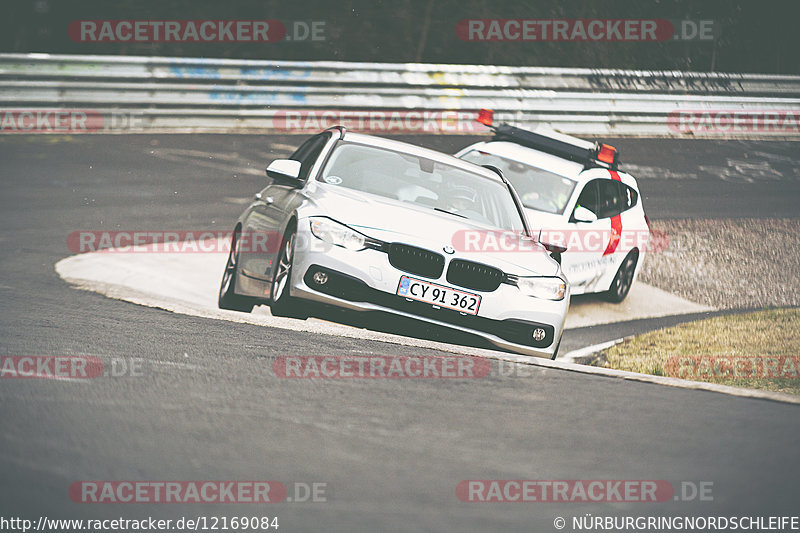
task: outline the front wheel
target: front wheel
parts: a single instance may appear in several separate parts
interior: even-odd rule
[[[561,341],[563,337],[563,333],[562,332],[562,337],[560,337],[553,354],[552,353],[551,360],[555,360],[556,358],[560,347]]]
[[[307,319],[308,315],[302,308],[300,302],[289,294],[290,290],[296,233],[291,227],[284,236],[279,256],[278,264],[275,270],[272,283],[270,302],[271,313],[275,316],[303,319]]]
[[[636,252],[632,252],[627,255],[616,274],[608,291],[604,295],[609,302],[616,303],[622,302],[627,296],[631,288],[638,258]]]
[[[255,305],[254,299],[236,294],[235,290],[236,276],[238,267],[239,255],[239,236],[240,232],[238,230],[233,232],[231,243],[231,248],[223,275],[218,296],[218,308],[250,313]]]

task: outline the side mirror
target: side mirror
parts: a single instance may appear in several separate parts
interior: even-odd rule
[[[580,206],[575,208],[572,219],[577,222],[584,222],[589,223],[597,221],[597,215],[585,207]]]
[[[556,236],[555,232],[546,236],[549,241],[543,241],[542,229],[539,233],[538,242],[551,254],[549,255],[561,265],[561,254],[567,250],[567,246],[565,242],[552,242]]]
[[[301,164],[299,161],[286,159],[276,159],[266,168],[266,173],[270,178],[298,185],[301,168]]]

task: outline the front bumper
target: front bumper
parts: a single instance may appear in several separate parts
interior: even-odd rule
[[[382,311],[422,320],[480,336],[498,347],[523,354],[551,358],[563,333],[563,326],[569,303],[569,294],[560,302],[524,296],[516,286],[503,283],[495,291],[483,292],[457,286],[447,282],[443,273],[438,279],[420,278],[434,283],[481,295],[481,302],[478,315],[471,315],[396,295],[401,276],[420,277],[391,266],[386,252],[370,249],[356,252],[323,243],[312,236],[305,221],[301,221],[298,230],[299,241],[307,244],[295,252],[291,286],[291,296],[359,311]],[[325,272],[329,280],[323,285],[314,282],[313,277],[316,272]],[[532,334],[535,329],[544,329],[545,337],[537,341]]]

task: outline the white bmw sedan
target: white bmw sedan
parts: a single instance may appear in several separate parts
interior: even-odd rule
[[[288,159],[273,161],[266,170],[273,182],[258,193],[236,223],[219,294],[219,308],[249,312],[257,304],[269,304],[273,315],[307,319],[311,301],[359,311],[381,311],[418,319],[481,336],[498,347],[525,354],[555,358],[571,296],[560,266],[531,235],[521,204],[512,187],[499,171],[478,166],[445,154],[396,141],[353,133],[337,126],[310,138]],[[496,232],[518,243],[514,251],[469,251],[458,245],[468,233],[483,235]]]

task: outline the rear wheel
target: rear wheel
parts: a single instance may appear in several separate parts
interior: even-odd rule
[[[632,250],[623,261],[608,291],[604,293],[605,298],[612,303],[620,303],[626,298],[631,288],[638,258],[638,254]]]
[[[223,309],[250,313],[255,305],[255,299],[248,297],[239,295],[235,293],[235,285],[239,259],[239,241],[240,231],[237,229],[232,236],[230,252],[223,275],[218,296],[218,308]]]
[[[275,316],[303,319],[307,319],[309,315],[303,308],[299,300],[289,295],[294,257],[294,247],[296,236],[296,230],[291,226],[284,235],[278,261],[273,278],[270,302],[271,313]]]

